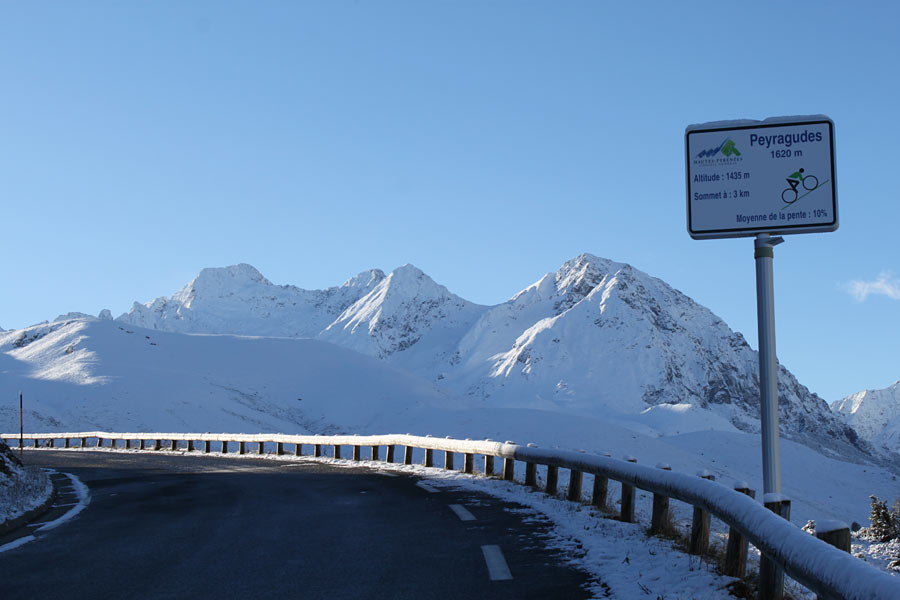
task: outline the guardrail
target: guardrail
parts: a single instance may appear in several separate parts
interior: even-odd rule
[[[495,458],[503,459],[502,478],[514,482],[517,461],[525,464],[524,484],[537,488],[537,465],[546,466],[545,492],[557,495],[559,468],[570,470],[567,499],[581,502],[583,473],[594,475],[591,504],[606,508],[609,479],[621,483],[619,520],[635,522],[635,488],[653,493],[650,534],[665,533],[670,519],[670,498],[693,506],[689,552],[704,555],[709,549],[710,514],[729,526],[724,575],[744,577],[748,542],[760,550],[759,598],[781,598],[784,572],[823,598],[874,600],[900,599],[900,581],[849,554],[849,532],[843,524],[816,533],[827,541],[811,536],[788,521],[790,500],[770,495],[761,506],[744,483],[729,489],[706,474],[690,475],[674,472],[665,464],[652,468],[636,464],[636,459],[621,459],[562,450],[541,449],[534,445],[400,435],[356,436],[317,436],[258,434],[136,433],[80,432],[76,433],[32,433],[22,436],[38,448],[42,439],[50,448],[62,441],[62,447],[118,447],[121,441],[126,449],[194,451],[247,454],[247,444],[255,444],[254,453],[263,454],[266,444],[274,445],[274,454],[285,454],[285,445],[294,445],[294,455],[303,456],[303,446],[312,446],[312,456],[323,456],[323,447],[333,447],[333,456],[341,459],[341,447],[351,447],[353,461],[361,460],[363,446],[371,449],[371,460],[379,460],[381,446],[386,448],[385,462],[401,462],[395,450],[403,447],[402,464],[413,464],[413,449],[425,450],[424,466],[434,467],[434,451],[444,452],[444,469],[454,469],[454,454],[463,454],[463,473],[476,474],[475,456],[484,456],[484,476],[495,476]],[[1,434],[0,438],[18,443],[21,434]]]

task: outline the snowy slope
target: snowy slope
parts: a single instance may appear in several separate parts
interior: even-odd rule
[[[82,319],[57,322],[0,334],[0,397],[17,397],[19,389],[24,392],[27,429],[52,431],[81,429],[201,431],[347,433],[380,432],[421,422],[416,413],[429,404],[444,405],[447,397],[431,384],[374,359],[317,340],[176,334],[131,327],[112,320]],[[17,407],[0,406],[0,423],[8,431],[18,427]]]
[[[853,427],[860,436],[876,445],[885,447],[895,452],[900,452],[900,380],[887,388],[879,390],[864,390],[831,404],[832,410],[843,417],[849,425]]]
[[[250,265],[241,264],[227,267],[204,269],[182,289],[169,297],[161,297],[144,305],[135,302],[131,310],[117,319],[121,322],[144,328],[186,333],[215,333],[277,337],[314,337],[334,320],[348,306],[366,294],[386,276],[379,270],[366,271],[346,281],[342,286],[310,291],[291,286],[275,286]]]

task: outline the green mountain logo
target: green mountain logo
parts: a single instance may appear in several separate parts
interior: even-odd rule
[[[732,140],[728,139],[721,149],[722,154],[728,157],[733,156],[740,156],[741,154],[737,149],[734,142]]]
[[[734,142],[730,138],[726,138],[719,146],[702,151],[696,155],[696,159],[712,158],[721,152],[721,153],[727,157],[738,156],[742,156],[741,155]]]

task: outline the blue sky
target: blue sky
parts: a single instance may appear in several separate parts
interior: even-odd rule
[[[835,122],[840,229],[834,233],[790,236],[776,251],[775,276],[778,357],[804,384],[830,401],[865,388],[884,388],[900,378],[900,280],[897,107],[900,5],[896,3],[546,2],[0,2],[0,9],[0,194],[2,205],[0,327],[22,327],[70,311],[115,313],[178,289],[204,267],[250,262],[272,281],[311,289],[337,285],[364,269],[414,264],[464,299],[497,304],[583,251],[626,262],[665,280],[709,308],[756,346],[755,286],[752,239],[693,241],[685,231],[684,127],[712,120],[826,113]]]

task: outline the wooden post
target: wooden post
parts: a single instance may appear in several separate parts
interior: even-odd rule
[[[145,450],[145,446],[146,440],[142,439],[140,440],[139,441],[139,450]],[[84,440],[84,438],[81,439]]]
[[[413,461],[413,446],[405,446],[404,455],[404,465],[412,465]]]
[[[635,522],[635,494],[633,485],[623,481],[621,484],[621,499],[620,520],[629,523]],[[636,463],[637,459],[633,457],[626,457],[625,460],[631,463]]]
[[[283,443],[281,442],[277,442],[276,445],[276,455],[281,457],[284,453],[283,447]]]
[[[699,507],[695,506],[693,509],[693,515],[691,532],[691,536],[689,544],[689,553],[697,555],[703,555],[707,553],[709,546],[710,516],[708,512]],[[715,481],[715,476],[705,472],[700,472],[699,477],[712,481]]]
[[[653,493],[650,533],[652,535],[657,535],[665,533],[668,525],[669,517],[669,497],[658,493]],[[661,464],[656,466],[663,470],[671,471],[671,466]]]
[[[322,456],[322,449],[320,444],[315,444],[314,447],[314,457],[318,458]]]
[[[583,473],[578,470],[570,469],[570,477],[567,498],[570,501],[580,502],[582,493]]]
[[[257,454],[261,456],[264,452],[264,442],[259,441],[261,442],[257,442]]]
[[[512,458],[505,458],[504,461],[503,478],[507,481],[514,481],[515,465],[515,460]]]
[[[103,442],[103,438],[98,438],[97,447],[100,448],[102,447]],[[37,439],[34,440],[35,446],[35,447],[39,447],[37,445],[38,441]]]
[[[484,477],[493,477],[494,473],[494,455],[485,455],[484,470]]]
[[[177,440],[173,439],[172,441],[171,439],[171,445],[170,450],[172,451],[176,451],[177,449]]]
[[[525,485],[533,488],[537,488],[536,463],[530,462],[526,462],[525,477]]]
[[[426,449],[426,453],[424,465],[426,467],[433,467],[433,450],[431,449]]]
[[[545,490],[548,495],[555,496],[557,492],[558,478],[558,467],[554,465],[547,465],[547,477],[546,488]]]
[[[352,457],[353,461],[360,461],[361,457],[361,447],[357,445],[353,445],[355,446],[352,446]]]
[[[371,460],[373,461],[377,461],[379,460],[380,452],[380,447],[377,445],[372,445],[371,448]]]
[[[70,448],[70,440],[69,438],[65,438],[64,442],[65,444],[65,448]]]
[[[744,536],[732,526],[729,531],[726,554],[725,569],[725,575],[733,577],[743,577],[745,574],[748,542]],[[743,486],[741,487],[736,487],[735,491],[745,494],[755,499],[755,491]]]
[[[385,459],[387,463],[394,463],[395,459],[395,445],[388,445],[386,451],[386,459]]]
[[[816,526],[816,537],[821,540],[847,553],[851,552],[851,541],[850,528],[844,523],[836,522],[823,522],[817,521]],[[817,600],[826,600],[821,596],[817,596]]]
[[[845,525],[843,528],[833,529],[825,531],[816,530],[816,537],[821,540],[847,553],[851,552],[851,541],[850,528]]]
[[[239,455],[241,455],[245,454],[246,450],[244,441],[239,441],[239,447],[238,451]]]
[[[210,451],[210,441],[208,440],[204,440],[204,453],[209,453]]]
[[[49,445],[48,443],[49,448],[54,448],[55,441],[56,440],[52,438],[50,439],[49,440]]]
[[[295,456],[302,456],[302,444],[296,442],[295,447]]]
[[[154,440],[154,445],[153,450],[155,451],[159,451],[161,447],[161,440],[157,439]]]
[[[454,470],[454,453],[450,451],[445,451],[445,461],[444,470]]]
[[[605,510],[608,491],[608,478],[600,475],[595,474],[594,477],[592,493],[592,505]]]
[[[187,444],[186,449],[187,452],[192,452],[194,449],[194,440],[190,439],[191,440],[187,440]]]
[[[221,445],[221,453],[223,454],[227,454],[228,450],[228,441],[226,440],[222,440]]]
[[[336,459],[340,459],[341,457],[341,446],[339,445],[334,445],[334,458]]]
[[[474,454],[466,453],[464,456],[464,462],[463,471],[468,474],[473,474],[475,471],[475,458]]]
[[[78,447],[82,448],[86,447],[87,442],[87,438],[82,437],[80,442],[80,446]]]
[[[759,566],[759,588],[758,592],[759,600],[782,600],[784,591],[784,573],[783,568],[768,557],[761,555]],[[764,498],[764,504],[768,509],[789,521],[791,500],[783,496],[766,494]]]
[[[126,439],[126,444],[125,446],[126,450],[132,449],[131,448],[132,444],[132,440],[130,439]],[[68,440],[66,440],[66,447],[68,447]]]

